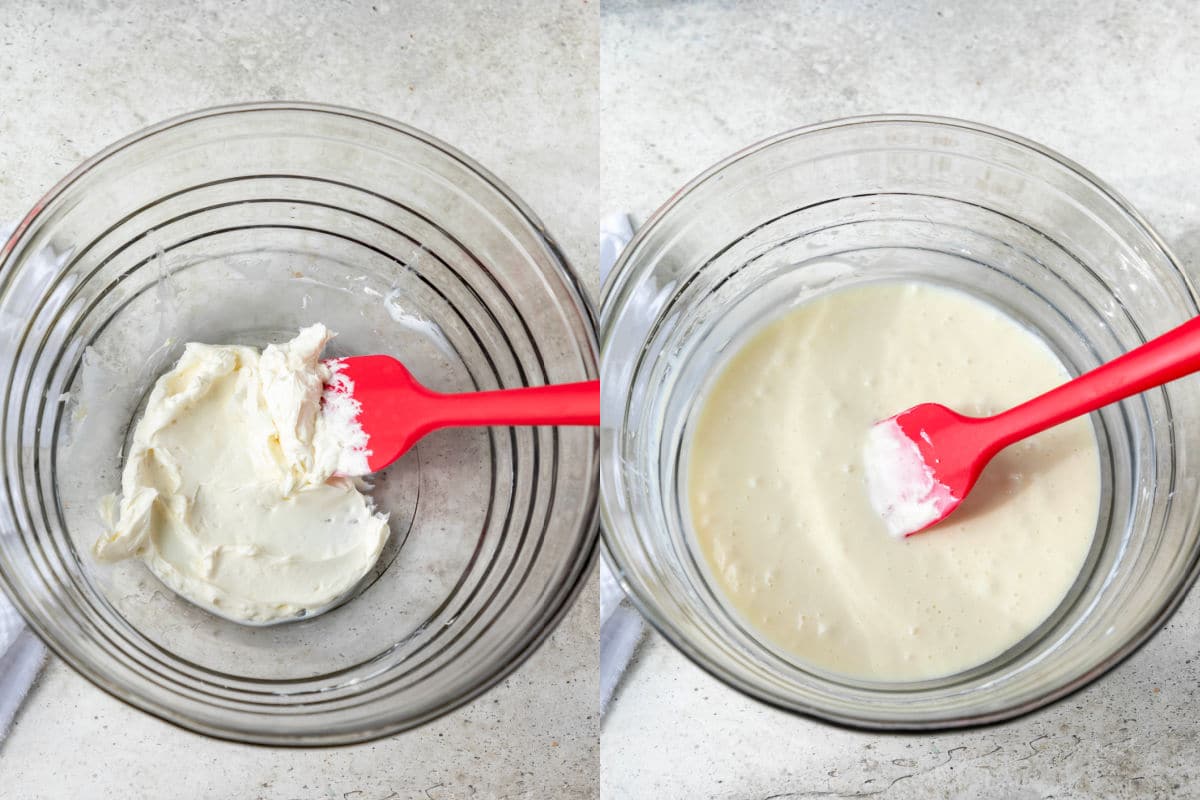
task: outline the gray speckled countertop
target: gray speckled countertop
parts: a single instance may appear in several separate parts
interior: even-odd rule
[[[1200,270],[1200,15],[1191,2],[883,2],[830,0],[806,3],[605,4],[602,9],[601,156],[605,166],[602,205],[630,210],[640,222],[686,180],[741,147],[787,128],[857,113],[907,112],[958,116],[1009,129],[1057,149],[1109,181],[1149,218],[1184,262]],[[785,714],[744,698],[701,672],[656,634],[647,638],[602,724],[602,785],[605,798],[714,798],[750,800],[844,797],[1162,798],[1200,796],[1200,593],[1195,591],[1164,631],[1116,672],[1056,706],[1008,725],[943,736],[886,736],[840,730]]]
[[[303,99],[360,107],[410,123],[448,141],[483,163],[536,209],[576,265],[594,264],[599,174],[594,96],[597,83],[597,14],[584,3],[429,4],[376,0],[337,4],[312,0],[242,4],[215,0],[162,0],[153,4],[86,0],[72,3],[4,2],[0,11],[0,219],[17,218],[77,162],[118,138],[160,119],[201,107],[244,100]],[[598,791],[597,651],[598,595],[594,579],[556,633],[517,673],[475,703],[414,733],[356,747],[307,751],[254,748],[210,740],[172,727],[119,703],[52,659],[20,713],[13,732],[0,748],[0,798],[285,798],[291,800],[447,800],[451,798],[592,798]],[[582,271],[589,292],[596,292],[596,270]]]

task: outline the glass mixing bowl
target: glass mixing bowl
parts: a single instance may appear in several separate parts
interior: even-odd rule
[[[690,428],[704,384],[725,355],[764,320],[817,295],[866,281],[915,278],[954,287],[993,304],[1042,336],[1072,370],[1085,371],[1198,314],[1197,295],[1160,239],[1129,205],[1090,174],[1045,148],[1010,134],[953,119],[879,117],[838,121],[787,133],[742,151],[694,180],[653,216],[626,250],[605,290],[601,316],[602,348],[601,512],[605,555],[644,616],[688,657],[726,683],[768,703],[839,723],[882,729],[923,729],[971,725],[1013,717],[1062,697],[1104,673],[1146,640],[1175,608],[1197,575],[1200,435],[1200,381],[1191,378],[1157,389],[1093,415],[1101,447],[1103,491],[1099,530],[1085,569],[1063,603],[1040,628],[1003,656],[965,673],[922,683],[876,684],[820,674],[776,651],[739,620],[712,586],[688,528],[682,481]]]
[[[98,565],[89,550],[101,530],[98,499],[119,489],[122,448],[150,387],[190,341],[262,345],[289,339],[300,326],[322,321],[340,334],[330,345],[333,355],[382,352],[400,357],[421,381],[441,391],[468,391],[595,379],[598,368],[593,316],[564,260],[532,212],[482,167],[431,136],[368,113],[315,105],[267,104],[212,109],[165,122],[116,144],[75,170],[34,208],[0,252],[0,435],[4,457],[0,509],[0,581],[28,621],[59,655],[96,684],[131,704],[196,731],[249,742],[320,745],[360,741],[417,726],[473,698],[511,672],[553,629],[581,587],[596,552],[598,433],[584,428],[461,429],[435,433],[375,480],[374,499],[391,516],[392,536],[382,558],[351,600],[323,615],[269,628],[245,627],[208,614],[165,589],[139,561]]]

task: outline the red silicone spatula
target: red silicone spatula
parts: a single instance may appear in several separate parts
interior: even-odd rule
[[[968,495],[988,462],[1004,447],[1054,426],[1120,400],[1200,370],[1200,316],[1090,372],[1010,410],[991,417],[974,418],[961,415],[944,406],[931,403],[918,405],[876,424],[869,433],[864,455],[870,500],[894,536],[902,537],[923,531],[949,516]]]
[[[331,391],[349,393],[360,406],[356,420],[367,436],[366,473],[381,470],[402,456],[423,436],[437,429],[458,426],[568,425],[579,426],[599,425],[599,381],[459,394],[444,394],[432,391],[418,382],[401,362],[387,355],[367,355],[336,360],[336,379],[326,386],[326,404]]]

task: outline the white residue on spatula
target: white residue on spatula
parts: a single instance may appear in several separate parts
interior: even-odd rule
[[[362,407],[360,402],[354,398],[354,384],[343,370],[343,359],[334,359],[323,362],[329,373],[322,396],[321,411],[325,426],[339,446],[339,453],[336,474],[350,477],[361,477],[370,473],[368,459],[372,451],[368,448],[369,436],[364,430],[358,420]]]
[[[939,518],[954,499],[948,487],[935,479],[933,471],[923,458],[917,445],[904,432],[894,418],[871,426],[863,451],[863,457],[870,501],[873,508],[883,521],[892,537],[902,538],[922,529]]]

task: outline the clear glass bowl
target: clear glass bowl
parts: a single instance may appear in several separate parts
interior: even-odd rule
[[[1003,656],[963,674],[917,684],[875,684],[820,674],[776,652],[735,616],[710,584],[688,529],[681,481],[683,452],[701,389],[727,349],[763,320],[813,296],[864,281],[912,277],[958,288],[997,306],[1043,336],[1072,370],[1085,371],[1198,314],[1197,295],[1160,239],[1129,205],[1089,173],[1049,150],[1010,134],[953,119],[878,117],[838,121],[790,132],[748,148],[694,180],[653,216],[624,253],[605,289],[601,315],[602,347],[601,513],[605,556],[646,618],[691,659],[729,685],[777,706],[845,724],[882,729],[924,729],[962,726],[1011,718],[1062,697],[1104,673],[1146,640],[1173,611],[1197,575],[1200,435],[1200,381],[1188,378],[1095,414],[1104,479],[1100,527],[1086,568],[1064,602],[1043,626]]]
[[[320,616],[267,628],[244,627],[204,612],[165,589],[139,561],[100,566],[89,551],[101,528],[97,502],[118,488],[124,442],[152,383],[192,341],[265,345],[319,320],[340,334],[331,345],[334,354],[385,352],[399,356],[422,382],[442,391],[467,391],[594,379],[598,370],[594,320],[578,285],[537,218],[507,188],[473,161],[433,138],[392,121],[352,110],[311,105],[267,104],[212,109],[165,122],[118,143],[75,170],[35,207],[0,253],[0,439],[4,457],[0,508],[0,581],[26,618],[56,652],[97,685],[144,710],[197,731],[247,742],[320,745],[360,741],[417,726],[473,698],[511,672],[553,629],[581,587],[597,551],[598,433],[584,428],[471,429],[438,432],[377,478],[373,496],[391,516],[392,536],[380,562],[349,602]]]

